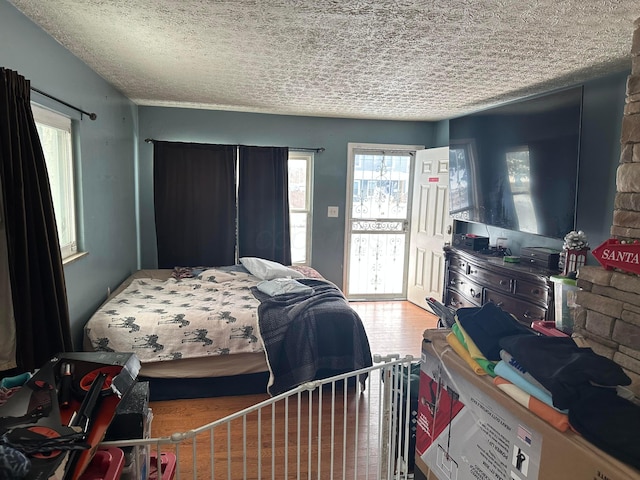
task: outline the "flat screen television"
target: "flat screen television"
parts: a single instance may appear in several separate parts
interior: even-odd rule
[[[504,105],[449,120],[450,158],[450,214],[454,219],[485,224],[506,229],[560,239],[575,228],[582,105],[582,86],[568,89]]]

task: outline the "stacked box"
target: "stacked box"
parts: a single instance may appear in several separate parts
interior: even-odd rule
[[[541,247],[522,247],[520,256],[522,264],[528,264],[535,267],[554,271],[558,270],[559,264],[560,252],[551,248]]]
[[[640,471],[614,458],[571,431],[562,433],[499,390],[488,376],[478,376],[449,346],[445,338],[448,330],[426,330],[423,345],[418,408],[415,480],[482,479],[537,480],[597,479],[618,480],[640,480]]]

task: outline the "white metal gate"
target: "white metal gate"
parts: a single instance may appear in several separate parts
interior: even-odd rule
[[[411,371],[419,365],[411,356],[400,359],[397,355],[383,357],[375,355],[374,366],[323,380],[311,382],[198,428],[166,437],[103,443],[108,446],[144,449],[148,455],[155,452],[157,471],[161,471],[161,452],[176,457],[175,479],[373,479],[413,479],[412,467],[413,462],[418,385],[411,381]]]

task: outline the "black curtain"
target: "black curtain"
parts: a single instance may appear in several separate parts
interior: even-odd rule
[[[238,217],[238,257],[251,256],[263,258],[287,265],[291,264],[291,257],[289,223],[288,182],[288,147],[252,147],[240,146],[239,152]]]
[[[176,266],[222,266],[235,264],[236,209],[235,196],[235,146],[154,141],[154,189],[155,217],[159,268],[172,268]]]
[[[42,366],[55,354],[72,350],[72,346],[65,280],[47,169],[30,104],[30,82],[16,72],[0,67],[0,179],[2,183],[4,218],[6,224],[9,274],[16,327],[16,353],[17,371],[31,371]]]

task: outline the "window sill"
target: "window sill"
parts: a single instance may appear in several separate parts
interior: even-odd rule
[[[88,252],[79,252],[77,253],[69,256],[63,259],[62,264],[63,262],[63,266],[65,266],[78,260],[83,257],[88,255]]]

